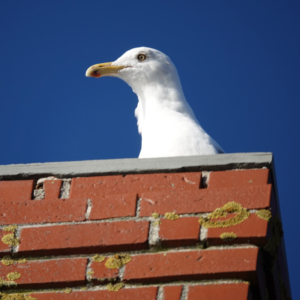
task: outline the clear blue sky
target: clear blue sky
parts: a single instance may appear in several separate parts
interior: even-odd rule
[[[299,223],[300,202],[298,188],[300,164],[299,114],[300,110],[300,3],[294,0],[278,1],[155,1],[0,1],[0,85],[0,96],[1,102],[0,119],[1,149],[0,164],[64,161],[137,157],[140,149],[140,137],[137,132],[134,110],[138,100],[128,86],[119,79],[111,78],[94,79],[84,77],[85,71],[92,64],[114,60],[133,47],[146,46],[158,49],[170,56],[177,67],[186,97],[204,129],[217,140],[227,153],[240,152],[260,152],[269,151],[275,154],[276,167],[288,260],[294,299],[300,299],[300,292],[297,288],[297,281],[300,276],[299,251],[300,242]]]

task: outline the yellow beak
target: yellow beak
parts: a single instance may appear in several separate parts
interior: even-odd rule
[[[86,74],[87,77],[95,77],[97,78],[105,76],[113,76],[117,74],[118,74],[119,71],[127,67],[125,66],[116,66],[112,65],[111,66],[112,62],[108,62],[108,63],[95,64],[87,69]]]

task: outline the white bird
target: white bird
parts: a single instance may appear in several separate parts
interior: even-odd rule
[[[142,137],[142,144],[139,158],[169,157],[174,156],[206,155],[224,153],[221,147],[203,130],[186,100],[184,95],[176,68],[168,56],[157,50],[145,47],[130,49],[114,62],[97,64],[87,69],[86,76],[91,77],[97,77],[110,76],[117,77],[123,80],[131,87],[138,97],[138,104],[135,110],[135,115],[137,119],[138,130]]]

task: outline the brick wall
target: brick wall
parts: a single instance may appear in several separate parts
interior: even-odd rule
[[[0,181],[0,284],[2,292],[0,299],[37,299],[41,300],[98,299],[188,300],[205,299],[224,300],[262,299],[290,299],[289,285],[280,218],[270,169],[251,169],[222,171],[118,175],[60,179],[52,178],[38,183],[34,180]]]

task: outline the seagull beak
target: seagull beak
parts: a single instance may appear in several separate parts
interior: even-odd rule
[[[93,77],[97,78],[105,76],[113,76],[117,75],[119,71],[127,67],[125,66],[118,66],[112,65],[112,62],[108,62],[108,63],[95,64],[87,69],[86,74],[87,77]]]

